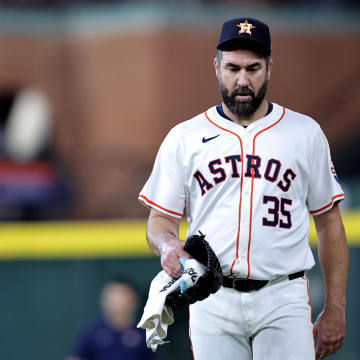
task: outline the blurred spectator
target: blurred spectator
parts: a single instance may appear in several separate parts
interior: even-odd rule
[[[138,296],[133,286],[127,280],[121,279],[115,279],[105,284],[101,294],[101,300],[102,318],[85,328],[75,344],[70,357],[65,360],[151,360],[156,359],[156,355],[146,347],[144,330],[136,328],[135,319],[136,312],[138,305]]]
[[[70,198],[70,190],[67,177],[63,175],[63,169],[51,148],[50,141],[52,126],[52,113],[48,99],[42,92],[35,88],[27,88],[17,91],[0,93],[0,220],[42,220],[55,218],[59,215],[63,217],[63,211],[67,205]]]

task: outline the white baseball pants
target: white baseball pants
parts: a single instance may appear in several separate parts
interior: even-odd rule
[[[194,360],[315,360],[314,340],[312,333],[311,310],[308,291],[308,281],[305,276],[291,281],[285,276],[270,282],[264,287],[259,290],[245,293],[222,287],[219,291],[203,301],[190,305],[190,337],[192,345]]]

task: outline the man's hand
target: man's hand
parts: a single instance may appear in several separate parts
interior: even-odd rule
[[[179,278],[182,274],[182,267],[179,261],[179,257],[186,258],[192,258],[189,254],[183,250],[185,243],[184,241],[175,238],[163,243],[160,249],[160,255],[161,265],[164,270],[171,276],[175,278]]]
[[[316,359],[322,359],[334,353],[341,348],[344,342],[345,332],[345,314],[344,310],[334,307],[322,311],[318,317],[316,321],[314,326],[313,331],[314,338],[317,337],[316,349]]]
[[[205,239],[205,236],[199,231],[200,236],[198,234],[190,236],[186,241],[184,248],[186,252],[190,254],[191,256],[205,267],[205,271],[197,280],[195,284],[184,292],[178,290],[167,295],[166,304],[172,308],[172,310],[179,310],[187,308],[191,304],[205,299],[219,290],[223,283],[223,274],[219,260],[210,245]]]
[[[316,349],[317,359],[321,359],[329,355],[334,353],[343,345],[345,332],[346,289],[348,266],[348,252],[345,232],[338,205],[335,205],[332,209],[324,213],[314,217],[314,221],[318,236],[318,256],[324,277],[325,287],[325,304],[323,312],[319,316],[314,327],[314,335],[317,336],[317,344]]]

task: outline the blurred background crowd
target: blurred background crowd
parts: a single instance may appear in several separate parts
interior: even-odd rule
[[[240,16],[256,17],[269,24],[272,32],[274,65],[268,96],[270,100],[317,119],[328,137],[337,174],[346,193],[342,208],[356,224],[360,223],[357,210],[360,206],[360,0],[260,0],[248,1],[222,0],[159,0],[137,1],[103,0],[0,0],[0,223],[0,236],[16,248],[16,242],[4,232],[10,226],[25,242],[30,235],[34,238],[42,228],[23,228],[23,223],[40,224],[50,220],[58,223],[84,221],[95,225],[108,220],[133,222],[140,220],[145,244],[144,220],[148,211],[137,202],[137,196],[150,173],[159,144],[171,127],[220,102],[213,63],[220,26],[227,19]],[[82,325],[99,315],[98,297],[104,286],[115,274],[130,274],[139,289],[138,313],[142,308],[150,280],[160,270],[158,259],[133,253],[124,258],[120,252],[106,258],[94,252],[90,258],[79,253],[63,258],[37,258],[42,251],[35,241],[35,256],[6,255],[0,243],[0,280],[3,294],[0,298],[0,315],[4,325],[0,333],[0,359],[8,360],[43,360],[64,359],[75,348],[74,339]],[[186,317],[179,315],[178,325],[170,333],[171,344],[159,354],[161,359],[191,359],[186,330]],[[351,236],[351,275],[355,278],[360,265],[360,234]],[[312,283],[315,314],[321,307],[321,277],[317,267]],[[333,359],[359,359],[359,353],[350,335],[348,346]],[[64,233],[63,240],[74,243],[80,240],[70,231]],[[360,295],[358,280],[350,285],[351,294]],[[352,315],[354,333],[360,318],[357,310]],[[50,232],[56,236],[58,227]]]

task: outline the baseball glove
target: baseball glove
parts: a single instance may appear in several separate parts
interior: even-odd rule
[[[170,306],[174,310],[184,309],[191,304],[205,299],[211,294],[216,293],[220,288],[223,282],[223,276],[219,260],[207,241],[205,240],[205,236],[199,231],[200,235],[194,235],[187,239],[184,248],[184,250],[190,254],[193,258],[201,263],[205,266],[205,273],[201,276],[195,284],[184,292],[177,291],[169,294],[166,299],[166,304]]]

